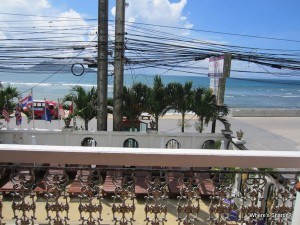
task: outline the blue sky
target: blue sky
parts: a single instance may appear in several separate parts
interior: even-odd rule
[[[233,45],[243,46],[253,48],[253,52],[258,48],[268,48],[300,50],[300,5],[299,0],[235,0],[126,0],[130,4],[126,9],[126,20],[133,22],[164,25],[168,26],[195,29],[193,30],[183,30],[160,28],[155,28],[185,37]],[[98,0],[6,0],[0,2],[1,12],[29,14],[34,15],[74,17],[81,17],[83,21],[76,21],[83,25],[91,22],[84,20],[87,18],[97,19]],[[299,40],[299,42],[279,41],[265,39],[235,36],[216,33],[200,32],[195,30],[201,30],[222,32],[258,36],[263,36],[284,39]],[[115,0],[109,0],[109,16],[112,21],[114,19],[113,10],[115,4]],[[249,64],[236,62],[233,67],[237,69],[249,69]],[[256,65],[251,65],[252,70],[258,69]],[[6,36],[0,30],[0,36]],[[62,25],[69,26],[66,22]]]
[[[197,1],[195,0],[188,3],[185,12],[190,14],[189,18],[191,23],[195,24],[194,28],[206,30],[211,30],[224,32],[262,36],[267,36],[279,38],[300,40],[300,13],[300,3],[296,0],[289,0],[285,1],[279,0],[253,0],[249,1],[231,0],[222,1],[210,0],[203,0]],[[293,48],[296,43],[278,42],[260,39],[244,38],[239,38],[231,36],[222,36],[220,38],[233,44],[233,43],[237,42],[243,45],[252,47],[263,46],[277,47],[281,46],[285,48]],[[220,35],[212,36],[212,38],[220,37]],[[299,44],[297,46],[299,50]]]
[[[182,11],[180,12],[181,16],[186,17],[190,24],[192,24],[194,29],[225,32],[241,34],[246,34],[258,36],[266,36],[279,38],[300,40],[300,4],[298,0],[253,0],[249,1],[233,0],[186,0]],[[231,44],[237,44],[252,47],[261,47],[261,46],[277,48],[300,49],[300,44],[295,43],[265,40],[264,39],[244,38],[234,36],[196,32],[191,32],[190,36],[197,36],[217,41],[227,42]],[[50,0],[51,5],[55,8],[65,11],[73,9],[84,16],[82,17],[97,18],[97,0]],[[129,0],[129,6],[127,11],[131,8],[135,8],[143,2],[148,2],[145,0]],[[159,3],[167,2],[176,3],[181,2],[178,0],[155,0]],[[143,18],[139,20],[137,18],[135,22],[146,22],[151,23],[151,20]],[[116,1],[110,0],[110,11],[114,6]],[[184,27],[184,23],[178,23],[174,22],[172,25]],[[113,17],[109,12],[111,20]],[[166,13],[166,17],[171,16]]]

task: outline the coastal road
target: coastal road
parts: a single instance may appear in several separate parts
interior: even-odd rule
[[[228,119],[231,124],[231,130],[234,132],[233,135],[236,136],[236,131],[241,130],[245,131],[244,138],[247,142],[246,147],[252,150],[271,150],[296,151],[300,151],[300,117],[228,117]],[[167,116],[160,119],[159,125],[160,131],[165,132],[179,132],[182,130],[178,126],[178,121],[179,117],[178,114],[176,119],[175,116]],[[195,117],[189,116],[187,118],[189,126],[186,128],[186,132],[196,132],[194,124],[197,121]],[[216,132],[220,132],[224,127],[222,123],[217,123]],[[203,133],[209,133],[211,130],[211,123],[204,129]]]
[[[300,151],[300,117],[228,117],[228,119],[232,125],[231,130],[235,132],[241,129],[245,132],[244,138],[247,142],[246,147],[252,150],[272,150],[295,151]],[[236,133],[233,134],[236,135]]]

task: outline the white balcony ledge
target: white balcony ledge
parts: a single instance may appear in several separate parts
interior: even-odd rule
[[[17,163],[47,163],[74,164],[91,165],[89,164],[106,165],[155,166],[186,167],[237,167],[248,168],[252,167],[261,168],[289,168],[300,169],[300,151],[266,151],[250,150],[246,151],[230,150],[217,150],[195,149],[173,149],[151,148],[129,148],[107,147],[89,147],[67,146],[26,145],[18,145],[2,144],[0,147],[0,163],[12,162]]]

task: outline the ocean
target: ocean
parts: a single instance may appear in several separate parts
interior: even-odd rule
[[[228,78],[226,83],[225,102],[230,108],[275,108],[300,109],[300,80],[293,80],[280,78],[276,79],[260,79]],[[0,80],[4,86],[11,86],[16,87],[23,97],[29,94],[31,88],[33,88],[33,97],[40,100],[44,99],[55,100],[62,98],[69,92],[72,86],[77,85],[81,85],[87,89],[96,86],[96,72],[89,72],[79,77],[75,76],[70,73],[55,74],[25,73],[8,73],[0,72]],[[165,85],[173,81],[184,83],[187,81],[192,81],[194,87],[209,87],[209,78],[201,76],[188,76],[162,75],[161,77]],[[129,86],[136,82],[142,82],[151,86],[153,82],[154,75],[146,75],[124,74],[124,85]],[[113,87],[113,76],[108,76],[108,96],[112,97]]]

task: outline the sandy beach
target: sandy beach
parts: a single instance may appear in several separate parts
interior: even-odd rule
[[[245,132],[244,137],[247,142],[247,148],[253,150],[273,150],[296,151],[300,151],[300,138],[299,134],[300,126],[300,117],[234,117],[228,116],[227,118],[231,124],[231,129],[235,137],[237,131],[241,129]],[[167,114],[159,120],[159,132],[174,132],[178,133],[182,130],[178,124],[181,117],[179,114]],[[54,120],[47,123],[42,120],[35,120],[34,123],[36,129],[48,129],[52,130],[61,129],[64,125],[64,121]],[[185,133],[196,132],[195,124],[197,121],[197,117],[192,114],[186,115],[187,126],[185,129]],[[15,118],[12,118],[9,125],[11,129],[33,129],[33,122],[27,123],[27,118],[25,117],[20,128],[15,125]],[[89,131],[96,131],[96,119],[94,119],[89,122]],[[112,115],[108,115],[108,131],[112,131]],[[217,122],[216,132],[220,132],[225,127],[219,122]],[[77,118],[76,122],[78,127],[84,126],[82,119]],[[210,133],[211,129],[211,123],[204,129],[203,133]],[[0,120],[5,127],[6,123],[4,120]],[[142,120],[146,123],[148,123],[152,120]]]

